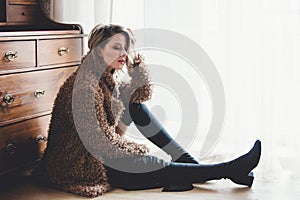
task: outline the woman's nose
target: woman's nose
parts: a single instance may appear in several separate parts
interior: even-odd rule
[[[120,54],[121,57],[126,56],[127,56],[127,52],[124,48]]]

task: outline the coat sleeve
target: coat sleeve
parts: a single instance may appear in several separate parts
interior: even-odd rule
[[[129,76],[131,77],[131,79],[129,83],[124,83],[120,84],[120,97],[124,103],[128,104],[131,103],[141,103],[151,99],[152,95],[152,86],[150,82],[150,79],[148,69],[142,58],[141,59],[139,54],[135,58],[136,62],[135,60],[133,64],[131,64],[127,67]]]
[[[101,158],[103,156],[111,158],[126,157],[130,157],[136,155],[143,155],[150,151],[145,145],[136,143],[118,135],[115,131],[115,126],[108,125],[108,123],[105,110],[103,106],[104,95],[101,89],[97,83],[97,81],[89,80],[74,86],[73,93],[73,116],[74,124],[77,130],[79,136],[86,148],[91,154],[97,158]]]

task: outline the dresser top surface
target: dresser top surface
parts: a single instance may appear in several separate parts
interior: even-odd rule
[[[33,31],[13,32],[0,32],[0,41],[4,41],[23,40],[42,39],[62,38],[68,38],[81,37],[85,37],[88,35],[80,33],[80,31],[74,30],[67,30],[65,31]]]

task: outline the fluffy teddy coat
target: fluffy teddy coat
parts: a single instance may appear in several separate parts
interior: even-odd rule
[[[47,147],[36,173],[37,174],[60,189],[72,193],[87,197],[96,197],[110,190],[110,185],[106,173],[102,157],[117,158],[148,154],[149,150],[145,145],[136,143],[118,135],[115,130],[118,123],[125,109],[125,104],[132,103],[141,103],[151,98],[152,90],[148,76],[148,72],[140,55],[136,55],[131,64],[127,64],[128,73],[131,77],[131,81],[127,83],[117,83],[99,55],[92,52],[86,56],[78,70],[71,75],[65,82],[60,89],[54,104],[49,130]]]

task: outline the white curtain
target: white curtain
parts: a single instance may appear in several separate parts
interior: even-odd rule
[[[51,8],[50,15],[52,15],[53,20],[60,22],[67,23],[78,23],[82,26],[85,33],[89,33],[90,30],[97,24],[101,23],[106,24],[111,22],[111,8],[112,0],[52,0],[50,4]]]
[[[223,82],[226,99],[226,111],[224,125],[221,135],[214,148],[209,155],[203,158],[200,154],[200,150],[207,133],[212,114],[211,103],[208,90],[205,86],[204,82],[197,85],[189,83],[196,93],[200,91],[199,98],[199,111],[201,124],[193,144],[189,146],[190,151],[205,162],[212,162],[230,159],[248,150],[256,138],[261,139],[263,144],[262,161],[256,171],[261,177],[270,178],[291,178],[300,176],[300,144],[300,72],[300,7],[300,0],[191,0],[187,1],[179,0],[85,0],[55,0],[54,16],[61,21],[82,23],[87,31],[96,23],[116,23],[135,29],[148,27],[155,28],[169,29],[185,35],[193,40],[205,50],[214,63]],[[178,122],[173,113],[179,109],[171,103],[173,96],[168,91],[158,87],[153,99],[149,105],[171,133],[176,136]],[[189,66],[173,56],[155,51],[145,51],[149,63],[161,63],[172,66],[184,75]]]

